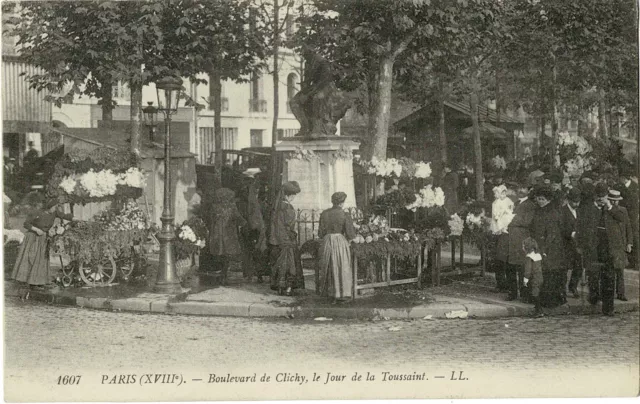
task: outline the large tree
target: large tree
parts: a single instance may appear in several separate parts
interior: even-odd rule
[[[174,67],[181,75],[189,77],[193,82],[202,82],[198,77],[198,73],[207,73],[214,113],[215,173],[215,186],[221,186],[221,173],[223,164],[221,115],[222,109],[222,81],[247,82],[250,75],[264,67],[268,49],[266,40],[267,32],[264,25],[256,24],[257,9],[252,1],[244,0],[233,1],[219,0],[183,0],[169,5],[171,10],[163,21],[164,40],[169,44],[181,44],[174,49],[163,48],[157,54],[160,65],[168,65],[163,61],[176,59],[180,61]]]

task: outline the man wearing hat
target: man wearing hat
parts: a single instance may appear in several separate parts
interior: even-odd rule
[[[565,238],[570,237],[564,230],[562,226],[562,216],[558,207],[552,202],[554,194],[552,188],[547,185],[537,185],[534,190],[534,195],[537,206],[532,223],[532,231],[531,235],[537,242],[543,257],[542,263],[544,280],[540,292],[540,299],[543,307],[557,307],[565,302],[566,266]]]
[[[256,274],[258,278],[258,282],[262,283],[262,277],[267,270],[266,266],[262,264],[264,261],[262,254],[266,249],[265,225],[262,213],[262,209],[258,197],[258,186],[255,176],[261,173],[260,168],[250,168],[243,172],[246,182],[240,193],[240,199],[238,203],[238,207],[248,224],[243,230],[241,235],[244,252],[243,257],[243,275],[246,279],[250,279]]]
[[[580,207],[578,214],[576,228],[576,240],[578,247],[578,252],[582,254],[584,265],[588,275],[589,293],[589,302],[594,305],[601,299],[603,315],[614,316],[615,273],[618,268],[624,268],[626,259],[625,252],[625,242],[622,230],[624,223],[624,213],[619,207],[612,204],[608,198],[609,190],[605,183],[598,183],[595,188],[595,199],[593,203],[588,203]]]
[[[639,227],[640,216],[639,207],[639,190],[637,182],[632,180],[633,174],[630,169],[624,169],[620,175],[621,184],[619,189],[623,199],[620,203],[620,206],[626,207],[629,217],[633,233],[632,242],[632,252],[629,256],[630,266],[635,267],[638,256],[638,251],[640,242]]]
[[[621,233],[624,240],[623,244],[625,248],[626,253],[630,253],[632,249],[633,232],[627,210],[619,204],[623,199],[619,191],[611,189],[609,190],[608,199],[611,201],[612,205],[616,207],[622,211],[624,215],[624,222],[621,227]],[[616,296],[618,300],[626,301],[624,283],[624,267],[616,268]]]
[[[581,258],[577,251],[577,247],[575,242],[576,226],[578,211],[582,198],[582,194],[579,188],[571,188],[567,195],[567,204],[561,208],[563,219],[563,227],[572,237],[566,240],[565,246],[568,258],[567,260],[568,268],[571,272],[568,290],[572,293],[574,298],[580,298],[579,294],[577,290],[577,286],[582,276],[582,269]]]

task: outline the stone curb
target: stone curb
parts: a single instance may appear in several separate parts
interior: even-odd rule
[[[463,303],[434,303],[427,306],[419,306],[403,308],[332,307],[284,306],[277,306],[261,303],[235,302],[207,302],[185,301],[187,291],[176,296],[156,295],[120,299],[94,298],[62,296],[44,291],[30,291],[31,300],[57,305],[103,310],[173,314],[178,315],[246,317],[296,318],[309,319],[320,317],[336,319],[420,319],[424,318],[435,319],[447,319],[447,314],[464,318],[485,319],[529,316],[532,312],[532,308],[475,302]],[[587,304],[570,306],[566,305],[547,311],[548,316],[601,314],[601,304],[593,306]],[[616,313],[638,311],[638,302],[615,302]],[[4,296],[21,297],[21,290],[11,290]]]

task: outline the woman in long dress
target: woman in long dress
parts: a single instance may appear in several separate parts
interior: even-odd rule
[[[208,248],[215,266],[221,269],[222,273],[221,285],[227,285],[228,270],[231,261],[243,253],[240,245],[238,228],[246,225],[246,222],[240,213],[235,202],[235,192],[227,188],[221,188],[214,193],[211,208],[209,221],[210,225]]]
[[[294,181],[284,183],[274,204],[270,220],[269,246],[270,250],[271,278],[271,289],[276,290],[281,294],[292,295],[294,289],[304,289],[304,280],[301,259],[297,241],[297,234],[295,230],[296,222],[296,215],[295,210],[291,203],[300,191],[299,184]]]
[[[36,209],[29,215],[24,223],[24,227],[27,231],[23,244],[20,247],[17,258],[12,272],[11,279],[28,284],[32,287],[41,288],[46,285],[50,285],[53,277],[50,273],[48,243],[48,231],[54,224],[56,217],[67,220],[72,220],[74,216],[57,211],[57,204],[53,200],[46,205],[46,210],[43,210],[44,203],[41,201],[36,202]]]
[[[318,235],[322,240],[319,251],[320,292],[322,296],[333,297],[338,301],[352,296],[353,281],[349,240],[355,238],[355,231],[351,217],[342,209],[347,196],[344,192],[336,192],[331,196],[333,207],[322,212],[320,217]]]

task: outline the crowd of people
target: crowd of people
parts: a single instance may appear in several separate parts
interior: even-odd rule
[[[281,187],[269,212],[260,199],[260,183],[256,179],[260,169],[250,169],[244,172],[244,182],[237,193],[227,187],[205,195],[203,212],[205,221],[209,229],[209,239],[200,261],[201,270],[222,273],[222,285],[226,284],[231,260],[241,261],[245,280],[255,278],[260,283],[264,282],[263,277],[270,276],[270,288],[282,295],[292,295],[295,290],[305,289],[301,257],[296,229],[296,212],[293,205],[296,196],[302,190],[296,181],[285,182]],[[318,235],[321,241],[318,252],[320,279],[319,289],[323,295],[341,301],[352,297],[352,280],[349,241],[355,237],[355,231],[350,216],[343,209],[347,194],[337,191],[331,198],[332,208],[326,210],[320,215]]]
[[[567,302],[567,293],[579,298],[578,287],[584,275],[588,280],[589,302],[594,305],[601,300],[603,315],[613,315],[615,298],[626,302],[624,283],[624,268],[635,265],[635,253],[638,247],[638,183],[629,170],[620,174],[620,182],[613,183],[591,173],[585,173],[579,181],[568,187],[562,185],[562,176],[554,173],[547,175],[538,170],[531,173],[526,184],[502,183],[501,178],[492,182],[493,199],[490,231],[494,242],[490,257],[498,290],[508,293],[507,300],[520,299],[533,302],[537,316],[543,316],[543,307],[555,307]]]

